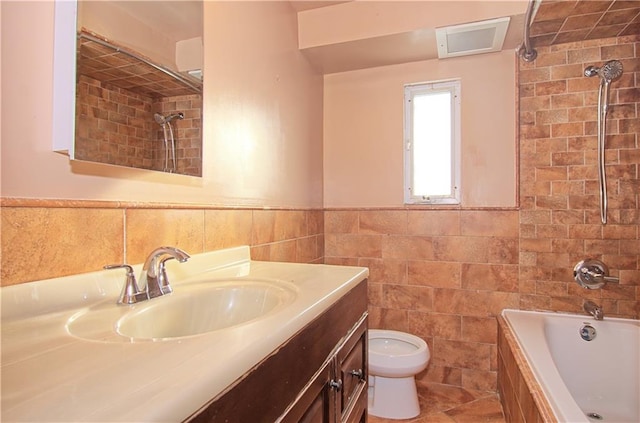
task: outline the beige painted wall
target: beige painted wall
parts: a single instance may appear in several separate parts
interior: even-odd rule
[[[397,207],[403,205],[403,84],[458,78],[462,80],[462,207],[515,207],[516,201],[515,59],[513,51],[442,60],[433,60],[326,75],[324,89],[324,207]]]
[[[70,164],[67,157],[51,152],[52,124],[53,2],[2,2],[2,166],[1,197],[105,200],[274,207],[322,207],[322,77],[315,73],[297,50],[296,15],[286,2],[204,2],[205,34],[204,139],[203,178],[198,178],[85,164]]]

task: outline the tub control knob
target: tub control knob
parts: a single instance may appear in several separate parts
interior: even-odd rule
[[[329,383],[329,386],[333,389],[339,392],[340,391],[341,391],[343,383],[341,379],[335,380],[332,379]]]
[[[576,264],[573,274],[575,281],[581,286],[588,289],[598,289],[604,286],[605,282],[614,283],[619,283],[619,278],[610,276],[608,267],[601,261],[593,259],[585,259]]]

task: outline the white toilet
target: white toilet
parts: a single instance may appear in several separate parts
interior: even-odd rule
[[[415,375],[425,369],[430,358],[430,351],[425,341],[418,337],[407,333],[397,331],[370,329],[368,333],[368,366],[369,372],[368,413],[374,416],[391,419],[406,419],[418,416],[420,412],[415,380]]]

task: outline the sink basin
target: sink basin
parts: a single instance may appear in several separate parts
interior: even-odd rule
[[[237,283],[221,284],[201,284],[191,287],[184,293],[176,293],[148,304],[122,317],[117,324],[117,333],[131,338],[150,339],[160,339],[190,336],[236,326],[256,319],[267,314],[286,302],[292,292],[279,286],[257,282],[238,285]]]
[[[212,281],[177,285],[172,294],[160,297],[130,306],[122,306],[109,304],[96,310],[86,310],[72,317],[67,323],[67,332],[78,337],[104,341],[167,340],[194,336],[247,324],[275,312],[293,301],[295,297],[295,289],[289,284],[271,281],[244,280]]]

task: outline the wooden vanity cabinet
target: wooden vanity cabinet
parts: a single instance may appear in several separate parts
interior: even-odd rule
[[[186,421],[196,422],[257,423],[367,423],[367,280],[363,280],[339,300],[226,390]]]
[[[291,409],[287,411],[280,421],[284,423],[361,423],[367,421],[367,401],[366,364],[366,351],[367,329],[366,314],[357,325],[336,349],[335,353],[331,355],[293,405]]]
[[[337,411],[343,423],[358,423],[367,421],[367,333],[366,320],[356,328],[356,329],[338,352],[336,359],[338,374],[342,383],[341,389],[337,393]]]

